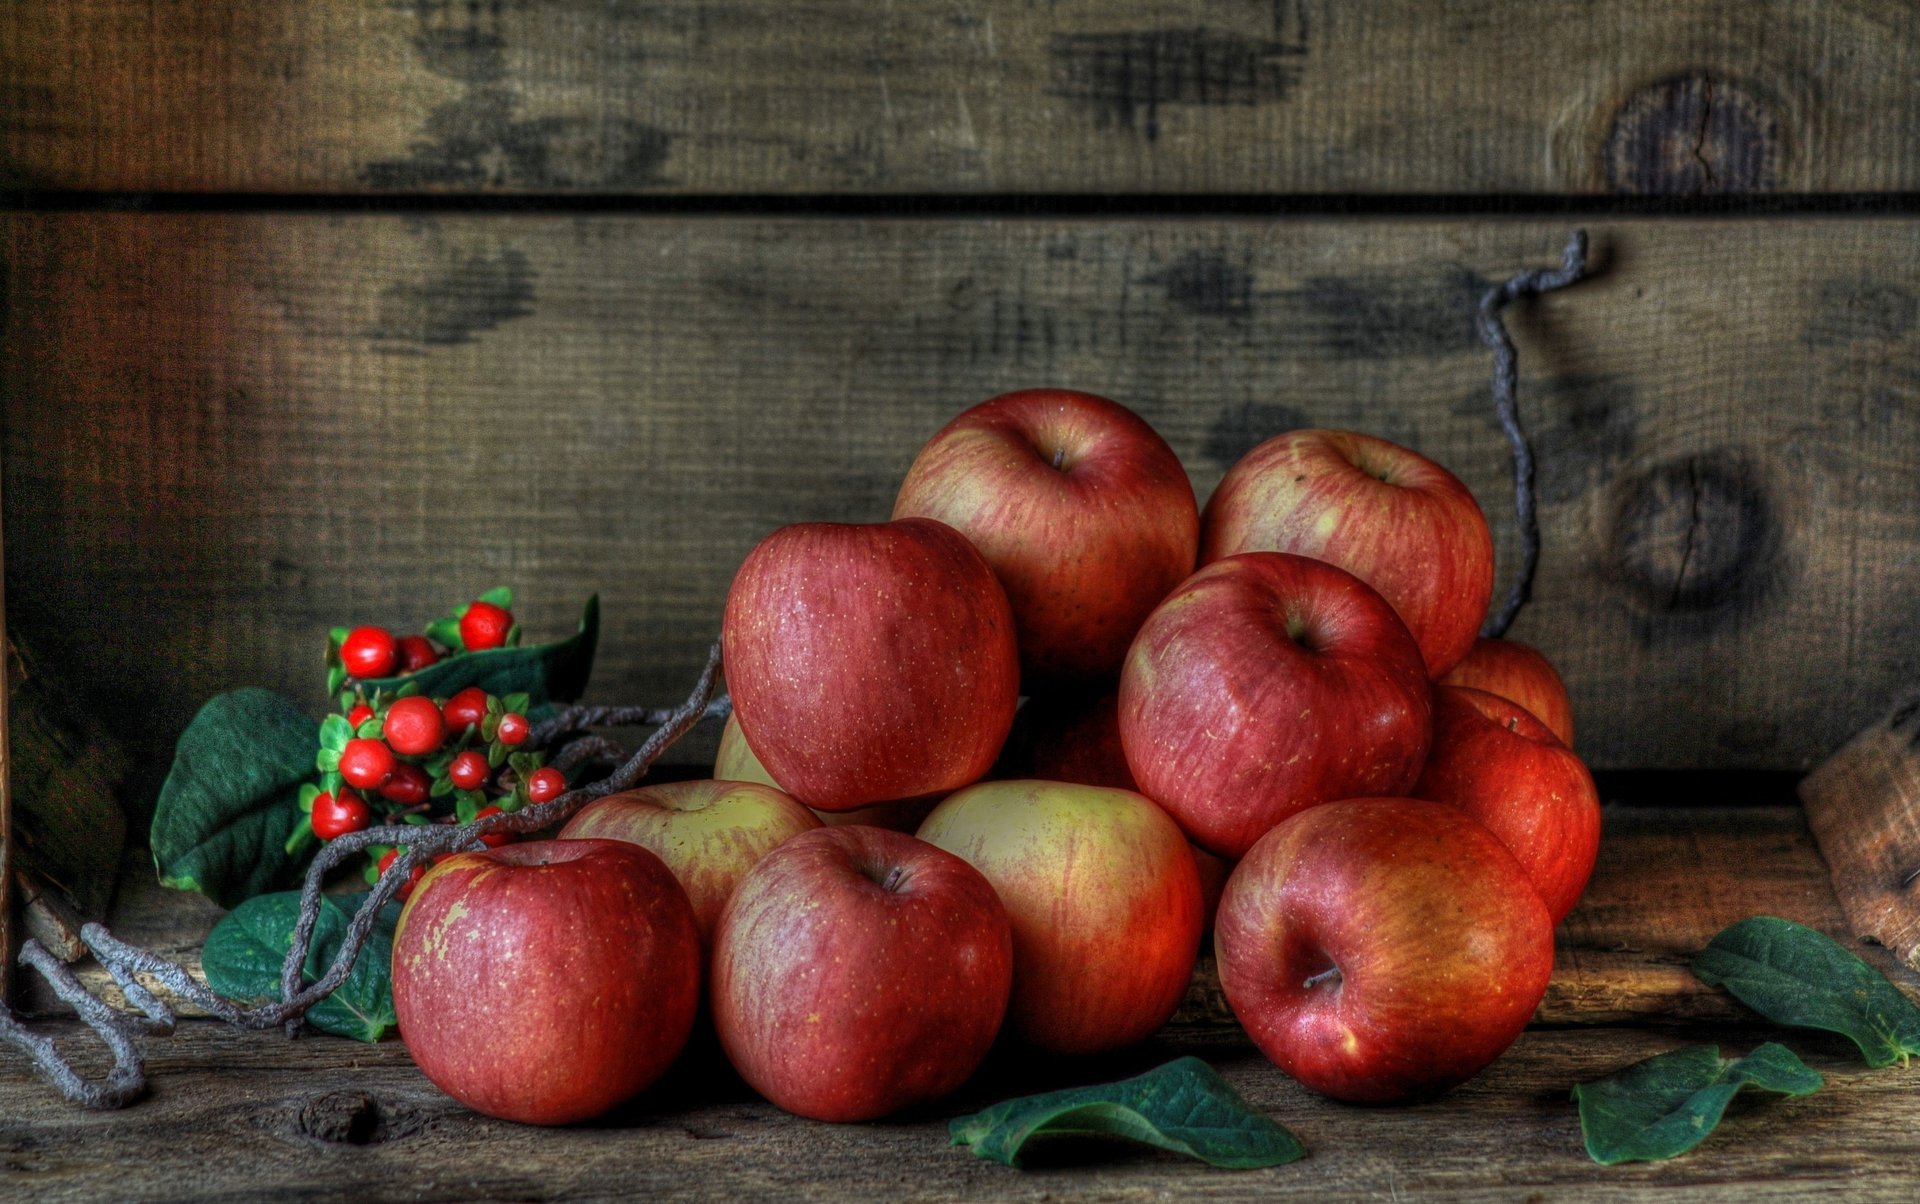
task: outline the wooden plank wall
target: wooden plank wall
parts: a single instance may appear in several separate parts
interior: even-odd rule
[[[1599,768],[1804,768],[1872,718],[1919,673],[1919,542],[1920,245],[1910,213],[1920,182],[1919,25],[1889,3],[1417,3],[903,0],[895,4],[522,3],[47,0],[0,13],[0,281],[7,595],[18,630],[117,736],[156,761],[202,698],[250,682],[314,699],[325,627],[343,621],[415,624],[484,586],[514,584],[533,635],[567,631],[586,592],[604,594],[608,624],[593,695],[610,701],[678,698],[712,635],[730,571],[756,537],[789,520],[881,517],[917,444],[955,410],[1003,389],[1050,382],[1114,394],[1163,428],[1204,496],[1239,450],[1295,423],[1352,425],[1417,445],[1455,467],[1487,505],[1504,553],[1513,549],[1506,465],[1469,312],[1491,280],[1556,258],[1570,226],[1592,226],[1599,277],[1516,313],[1525,412],[1539,445],[1547,549],[1535,604],[1516,630],[1562,662],[1575,696],[1582,752]]]

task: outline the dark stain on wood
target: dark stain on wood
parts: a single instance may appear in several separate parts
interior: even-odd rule
[[[1803,336],[1806,343],[1813,346],[1838,345],[1867,340],[1894,341],[1911,333],[1920,319],[1920,296],[1910,289],[1891,282],[1864,275],[1828,279],[1820,283],[1812,313]]]
[[[1204,455],[1224,468],[1231,466],[1260,443],[1278,434],[1317,425],[1303,411],[1289,406],[1250,403],[1225,408],[1210,425],[1202,450]]]
[[[500,29],[500,3],[451,5],[441,0],[416,0],[411,5],[422,26],[413,41],[423,66],[431,73],[464,84],[462,95],[434,107],[405,156],[365,164],[361,180],[376,189],[513,187],[531,189],[595,188],[612,190],[653,186],[666,182],[665,168],[676,134],[601,110],[588,117],[554,116],[528,119],[518,117],[524,98],[508,80],[507,43]]]
[[[1491,284],[1486,278],[1459,265],[1431,263],[1390,275],[1324,276],[1307,278],[1299,288],[1282,294],[1298,312],[1299,329],[1317,351],[1337,359],[1363,359],[1442,356],[1477,350],[1481,347],[1472,325],[1479,301]]]
[[[1766,594],[1779,575],[1782,553],[1782,524],[1758,470],[1743,454],[1727,448],[1665,461],[1623,482],[1614,515],[1611,544],[1619,581],[1653,614],[1698,616],[1715,621],[1742,613]]]
[[[1611,478],[1631,459],[1638,442],[1640,405],[1637,391],[1630,381],[1611,374],[1570,374],[1538,380],[1523,380],[1519,388],[1523,411],[1533,411],[1530,434],[1536,457],[1536,494],[1542,503],[1570,503]],[[1492,401],[1484,389],[1475,394],[1460,408],[1483,415],[1491,431],[1500,429]]]
[[[301,1135],[328,1144],[369,1145],[400,1140],[418,1133],[424,1126],[424,1120],[415,1109],[404,1105],[383,1104],[368,1092],[356,1090],[337,1090],[322,1094],[306,1102],[294,1116],[293,1126]]]
[[[393,283],[382,289],[376,323],[363,333],[384,350],[404,352],[469,342],[479,333],[533,312],[534,273],[524,252],[512,247],[502,247],[496,252],[447,251],[436,268],[426,279]]]
[[[1283,101],[1296,84],[1308,49],[1304,40],[1253,39],[1239,34],[1200,27],[1155,29],[1139,31],[1055,34],[1049,44],[1050,94],[1091,107],[1100,126],[1140,131],[1150,141],[1158,138],[1160,112],[1164,106],[1256,106]]]
[[[1216,249],[1197,249],[1183,255],[1164,268],[1143,278],[1142,282],[1163,288],[1168,304],[1178,310],[1204,317],[1237,318],[1250,315],[1254,303],[1253,276],[1243,252],[1238,263],[1230,261],[1225,251]]]
[[[1772,189],[1778,180],[1782,133],[1773,107],[1755,85],[1702,72],[1662,80],[1637,91],[1616,113],[1604,150],[1607,185],[1612,192],[1642,195],[1736,194]]]

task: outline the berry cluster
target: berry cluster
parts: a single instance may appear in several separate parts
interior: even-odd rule
[[[524,748],[532,734],[526,693],[497,696],[471,685],[443,699],[427,696],[416,681],[403,681],[394,689],[369,684],[434,666],[448,650],[473,652],[508,646],[518,641],[508,591],[498,589],[428,627],[430,635],[397,637],[377,626],[335,630],[329,649],[329,665],[340,711],[320,724],[319,784],[302,788],[301,805],[308,818],[296,838],[330,840],[377,825],[458,824],[548,801],[567,790],[563,772],[545,765],[542,752]],[[367,880],[373,882],[400,856],[400,846],[371,846]],[[507,832],[484,837],[494,847],[513,839]],[[399,891],[404,900],[411,892],[411,881]]]

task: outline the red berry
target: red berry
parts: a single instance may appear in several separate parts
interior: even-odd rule
[[[445,738],[445,723],[440,709],[430,698],[414,695],[395,700],[388,708],[383,727],[384,738],[395,752],[410,756],[426,756],[439,749]]]
[[[401,885],[397,892],[397,897],[403,901],[408,899],[425,871],[424,864],[414,867],[405,883]],[[378,873],[383,877],[401,854],[401,848],[395,847],[384,854],[378,863]]]
[[[546,767],[534,771],[528,778],[526,784],[528,798],[534,805],[546,802],[565,792],[567,785],[565,775],[553,767]]]
[[[364,703],[358,703],[347,714],[346,718],[351,729],[355,731],[367,720],[373,717],[375,713],[372,707]]]
[[[342,791],[338,796],[324,792],[313,799],[311,814],[311,825],[315,834],[324,840],[332,840],[339,836],[366,828],[371,820],[371,811],[367,804],[355,795]]]
[[[525,716],[515,712],[509,712],[501,716],[496,731],[496,737],[500,743],[510,746],[517,746],[525,742],[530,733],[530,726]]]
[[[479,724],[486,714],[488,697],[484,690],[477,687],[469,687],[459,691],[443,705],[443,715],[448,733],[458,734]]]
[[[341,660],[349,675],[361,679],[386,677],[393,673],[397,663],[398,649],[394,637],[384,629],[371,626],[354,628],[346,637],[340,649]]]
[[[513,616],[508,610],[488,602],[476,600],[472,602],[460,620],[459,628],[463,645],[467,651],[478,651],[503,646],[513,623]]]
[[[478,790],[486,781],[491,771],[486,756],[477,750],[469,749],[458,754],[449,766],[448,773],[455,786],[461,790]]]
[[[384,798],[404,806],[413,806],[428,801],[432,781],[424,770],[412,764],[401,762],[396,765],[393,775],[379,791]]]
[[[397,643],[398,670],[402,673],[412,673],[438,662],[439,654],[424,636],[410,635],[399,639]]]
[[[499,831],[480,836],[480,840],[490,848],[497,848],[514,840],[514,834],[508,831]],[[476,813],[474,819],[478,820],[489,816],[504,813],[499,805],[490,805],[483,808]]]
[[[365,790],[378,789],[390,779],[397,763],[391,749],[380,739],[356,738],[348,741],[340,755],[338,771],[350,786]]]

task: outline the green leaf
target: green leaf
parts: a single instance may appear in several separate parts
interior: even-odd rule
[[[354,729],[343,715],[328,714],[320,724],[318,740],[320,748],[338,753],[354,735]]]
[[[1717,1126],[1730,1100],[1745,1086],[1796,1097],[1810,1094],[1822,1087],[1823,1078],[1783,1046],[1768,1042],[1737,1062],[1721,1058],[1717,1046],[1696,1045],[1646,1059],[1604,1079],[1578,1085],[1573,1089],[1587,1151],[1593,1160],[1604,1165],[1671,1158],[1694,1148]]]
[[[526,717],[537,723],[555,710],[554,703],[576,700],[585,690],[590,674],[599,631],[599,602],[596,594],[587,601],[576,635],[550,644],[455,653],[405,678],[418,684],[420,692],[430,697],[449,698],[462,689],[475,685],[493,696],[525,692],[533,703]],[[362,688],[397,688],[404,679],[393,678],[362,682]]]
[[[1273,1166],[1299,1159],[1306,1151],[1290,1132],[1253,1108],[1211,1067],[1195,1057],[1183,1057],[1139,1076],[1115,1083],[1068,1089],[1011,1100],[950,1122],[951,1143],[971,1147],[974,1153],[1018,1168],[1026,1141],[1037,1136],[1120,1136],[1198,1159],[1214,1166],[1239,1169]]]
[[[245,902],[221,920],[207,937],[202,954],[202,967],[210,987],[227,997],[248,1003],[276,1001],[281,997],[280,974],[299,913],[300,893],[291,891],[258,896]],[[369,1042],[377,1041],[396,1024],[391,988],[391,948],[400,905],[392,902],[382,912],[342,986],[307,1013],[308,1020],[324,1031]],[[349,922],[366,896],[324,896],[303,972],[303,986],[322,978],[340,949]]]
[[[526,709],[531,703],[531,698],[527,692],[517,692],[506,696],[501,700],[504,713],[519,713],[524,715]]]
[[[1724,987],[1747,1006],[1775,1024],[1836,1032],[1854,1041],[1870,1066],[1881,1067],[1920,1053],[1920,1008],[1878,971],[1821,932],[1781,918],[1757,915],[1722,930],[1695,958],[1690,969],[1705,984]]]
[[[286,698],[264,689],[248,688],[214,697],[200,709],[179,739],[174,762],[159,795],[149,839],[160,881],[171,887],[196,890],[224,907],[295,880],[305,859],[288,852],[284,846],[304,817],[299,805],[300,789],[314,774],[317,746],[315,721]]]
[[[506,609],[511,609],[513,597],[512,589],[504,586],[490,589],[479,595],[478,600]]]
[[[441,617],[427,624],[423,634],[430,640],[456,653],[464,650],[464,644],[459,631],[459,617],[450,615]]]

